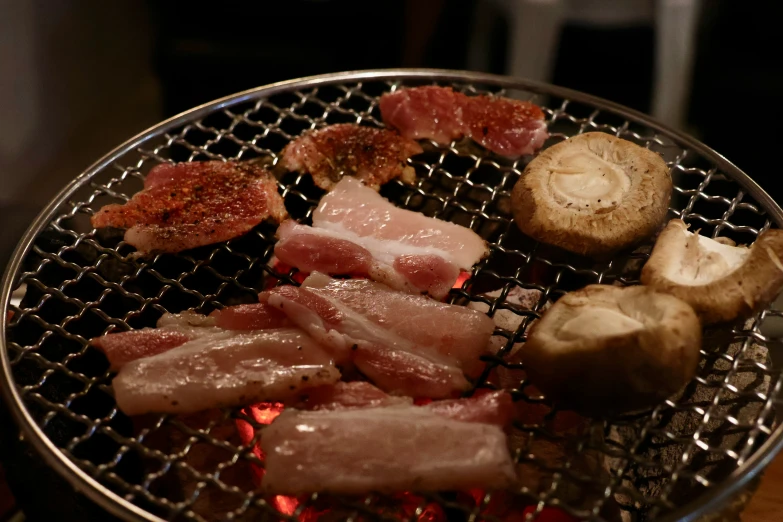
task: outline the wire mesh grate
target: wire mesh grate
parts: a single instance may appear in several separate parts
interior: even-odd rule
[[[263,427],[240,410],[210,411],[188,416],[150,415],[131,420],[115,408],[107,362],[87,341],[109,331],[153,326],[162,313],[195,308],[204,313],[223,306],[255,301],[257,293],[269,284],[294,283],[295,271],[279,274],[272,262],[275,227],[263,224],[244,237],[178,254],[137,260],[117,232],[91,229],[89,217],[106,203],[123,202],[140,189],[147,171],[160,162],[236,158],[276,167],[280,150],[301,132],[329,124],[348,122],[380,126],[378,95],[401,86],[441,81],[469,94],[492,93],[532,100],[544,108],[552,135],[547,146],[587,130],[608,132],[659,152],[671,168],[675,186],[670,211],[707,235],[724,235],[745,244],[774,223],[738,180],[745,175],[719,166],[715,159],[690,148],[673,133],[657,130],[632,114],[585,97],[480,75],[422,75],[387,73],[364,79],[345,74],[324,82],[306,81],[236,97],[181,118],[136,140],[73,184],[46,216],[12,277],[14,288],[26,287],[21,302],[12,306],[5,337],[9,369],[23,407],[58,450],[102,486],[144,510],[147,517],[182,520],[306,519],[511,520],[513,513],[530,513],[533,520],[552,505],[582,520],[652,520],[705,501],[717,485],[736,478],[778,426],[775,405],[780,382],[771,332],[783,313],[769,309],[743,324],[707,332],[699,374],[684,391],[652,410],[611,421],[587,421],[567,412],[551,411],[526,380],[516,350],[544,306],[566,292],[591,283],[636,284],[650,244],[602,263],[563,254],[522,235],[510,218],[510,191],[530,158],[511,161],[461,141],[445,147],[424,143],[425,152],[410,161],[419,178],[414,186],[392,181],[381,193],[400,206],[470,227],[490,243],[491,253],[451,295],[452,302],[484,304],[490,315],[508,310],[522,319],[516,331],[496,330],[499,348],[476,386],[509,388],[522,413],[510,437],[521,485],[514,493],[455,492],[347,497],[312,495],[291,503],[261,494],[247,474],[249,468],[264,466],[254,449]],[[322,193],[307,176],[284,172],[278,183],[291,216],[307,222]],[[506,301],[515,288],[538,292],[530,309]],[[252,441],[244,444],[235,431],[237,418],[257,429]]]

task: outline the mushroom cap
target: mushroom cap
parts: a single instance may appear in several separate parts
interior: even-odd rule
[[[517,225],[524,233],[537,240],[583,255],[594,257],[608,256],[653,234],[660,226],[667,213],[672,191],[672,181],[668,167],[661,157],[653,151],[605,133],[593,132],[572,137],[545,150],[529,163],[512,192],[512,211]]]
[[[680,390],[695,374],[700,357],[701,329],[697,316],[689,305],[674,297],[642,286],[620,287],[605,285],[590,285],[562,297],[546,312],[533,329],[520,353],[531,381],[550,399],[588,415],[610,415],[652,406]]]
[[[783,231],[775,229],[764,231],[750,247],[736,246],[725,238],[711,239],[688,231],[688,225],[680,220],[671,220],[658,237],[650,257],[642,270],[640,282],[658,291],[668,293],[690,304],[704,324],[714,324],[747,317],[770,303],[783,287]]]

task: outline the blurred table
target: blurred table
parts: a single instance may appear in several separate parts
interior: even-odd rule
[[[777,456],[773,462],[767,469],[763,477],[758,489],[745,510],[742,515],[742,522],[778,522],[783,520],[783,454]]]

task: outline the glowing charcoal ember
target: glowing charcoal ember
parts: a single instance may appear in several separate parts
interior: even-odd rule
[[[452,288],[457,289],[461,289],[463,284],[468,280],[471,276],[470,272],[461,272],[459,276],[457,278]]]
[[[271,423],[275,418],[281,414],[284,408],[283,403],[275,402],[264,402],[243,408],[240,413],[251,420],[256,424],[267,425]],[[237,430],[243,445],[252,445],[252,450],[260,462],[264,462],[265,456],[259,444],[254,444],[255,430],[254,425],[240,417],[235,420]],[[264,468],[253,462],[253,466],[254,474],[257,479],[259,486],[265,472]]]
[[[279,495],[275,495],[272,500],[274,506],[277,510],[286,515],[293,515],[300,503],[296,498]]]
[[[265,402],[246,407],[241,410],[242,415],[252,419],[255,424],[268,425],[285,410],[283,403],[275,402]],[[253,425],[240,417],[235,422],[237,431],[243,445],[248,446],[252,445],[252,451],[262,464],[265,460],[265,455],[258,442],[255,438],[255,430]],[[271,500],[275,508],[282,513],[288,515],[292,515],[300,503],[296,498],[280,495],[274,495]],[[251,467],[256,486],[260,487],[265,471],[263,466],[251,461]]]
[[[404,493],[395,494],[382,497],[374,506],[374,510],[397,517],[404,520],[408,520],[418,522],[446,522],[447,518],[443,508],[437,504],[432,502],[428,502],[421,496],[411,492],[402,492]]]
[[[529,522],[533,520],[543,522],[577,522],[581,520],[573,517],[558,507],[545,506],[537,513],[537,507],[524,497],[512,493],[508,491],[498,491],[490,492],[480,489],[474,489],[467,492],[458,493],[458,501],[463,505],[472,505],[479,514],[481,520],[494,520],[498,522]],[[490,494],[489,501],[486,500],[486,494]]]
[[[273,273],[266,277],[263,288],[265,290],[269,290],[279,285],[283,280],[275,276],[278,274],[289,274],[295,267],[282,262],[273,255],[269,263],[269,264]],[[292,277],[294,281],[300,284],[304,281],[309,274],[301,271],[295,271]]]

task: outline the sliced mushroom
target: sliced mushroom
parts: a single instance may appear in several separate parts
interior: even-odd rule
[[[768,230],[761,234],[751,247],[737,246],[728,238],[711,239],[688,231],[688,225],[680,220],[671,220],[659,236],[649,259],[642,270],[641,277],[642,283],[662,292],[669,293],[690,304],[694,309],[704,324],[713,324],[747,317],[772,301],[783,287],[783,230]]]
[[[533,329],[520,353],[531,381],[550,399],[583,413],[593,415],[613,414],[651,406],[675,393],[693,378],[698,364],[701,341],[701,330],[697,316],[690,306],[677,298],[642,286],[620,287],[605,285],[590,285],[582,289],[566,294],[549,309]]]
[[[524,233],[537,240],[580,254],[593,257],[607,256],[652,235],[660,226],[667,212],[672,190],[672,182],[668,167],[658,154],[625,140],[600,132],[594,132],[576,136],[550,147],[530,162],[512,191],[512,211],[518,226]]]

